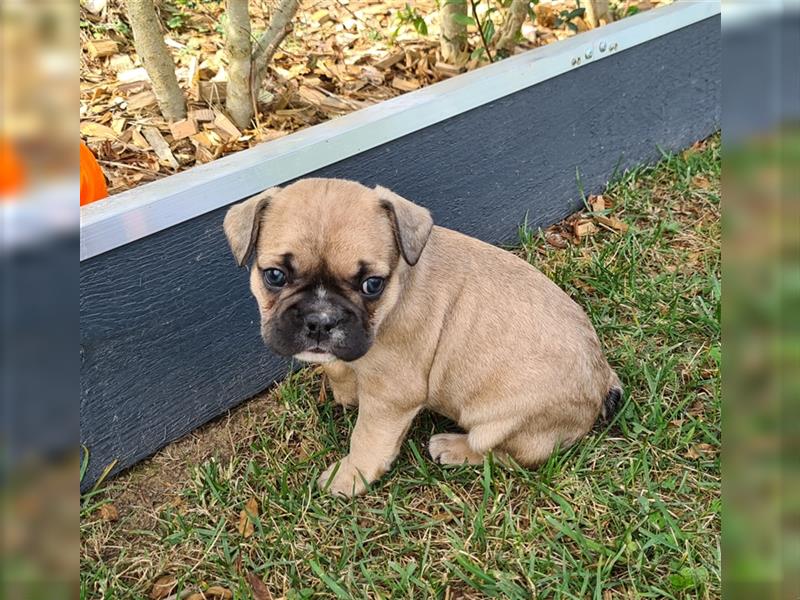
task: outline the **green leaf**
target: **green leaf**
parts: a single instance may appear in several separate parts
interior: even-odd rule
[[[177,29],[183,26],[184,21],[183,20],[183,16],[179,14],[174,16],[167,20],[166,24],[169,28],[173,29]]]
[[[479,59],[483,56],[484,52],[484,48],[483,47],[479,47],[474,49],[470,55],[470,59],[472,60]]]
[[[709,349],[709,355],[719,368],[722,359],[721,354],[721,349],[718,345]]]
[[[475,25],[475,21],[472,17],[462,14],[455,14],[451,17],[454,22],[466,26]]]
[[[316,561],[310,559],[309,565],[314,572],[337,597],[343,600],[348,600],[351,596],[333,579],[326,573]]]
[[[495,33],[495,27],[493,22],[491,19],[487,19],[483,25],[483,32],[487,42],[487,44],[492,40]]]
[[[709,574],[707,569],[701,566],[696,568],[684,567],[677,573],[672,574],[668,578],[670,584],[675,591],[685,591],[691,589],[695,589],[706,584],[709,579]]]

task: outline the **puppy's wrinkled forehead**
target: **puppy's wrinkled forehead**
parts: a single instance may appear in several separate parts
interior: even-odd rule
[[[350,181],[322,179],[306,179],[284,188],[273,198],[261,217],[256,257],[259,267],[265,268],[278,263],[287,255],[291,255],[294,266],[300,272],[309,273],[317,270],[323,265],[334,277],[349,278],[364,263],[368,263],[372,271],[387,272],[397,260],[397,250],[391,223],[374,190]]]

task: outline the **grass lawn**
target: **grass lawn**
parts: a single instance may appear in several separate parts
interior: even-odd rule
[[[85,498],[81,512],[81,598],[223,598],[227,589],[237,598],[579,598],[720,598],[720,239],[719,136],[686,152],[620,177],[604,195],[614,203],[611,213],[631,226],[625,235],[602,229],[563,250],[550,245],[536,232],[521,230],[519,253],[562,286],[587,311],[626,390],[625,404],[613,422],[599,427],[582,442],[533,471],[486,462],[482,467],[443,467],[432,463],[425,450],[429,436],[452,425],[430,413],[418,418],[394,468],[363,497],[347,501],[320,494],[314,482],[330,462],[345,455],[356,413],[333,405],[314,370],[302,370],[271,391],[187,437]]]

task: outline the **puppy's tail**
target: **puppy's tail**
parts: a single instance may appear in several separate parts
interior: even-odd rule
[[[610,421],[621,407],[623,398],[623,390],[617,374],[612,371],[611,375],[610,388],[606,396],[603,401],[601,408],[601,416],[604,421]]]

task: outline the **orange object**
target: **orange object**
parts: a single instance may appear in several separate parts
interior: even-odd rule
[[[12,197],[20,193],[25,184],[25,168],[10,142],[0,139],[0,198]]]
[[[92,153],[81,140],[80,145],[80,206],[85,205],[108,196],[107,188],[103,172]]]

